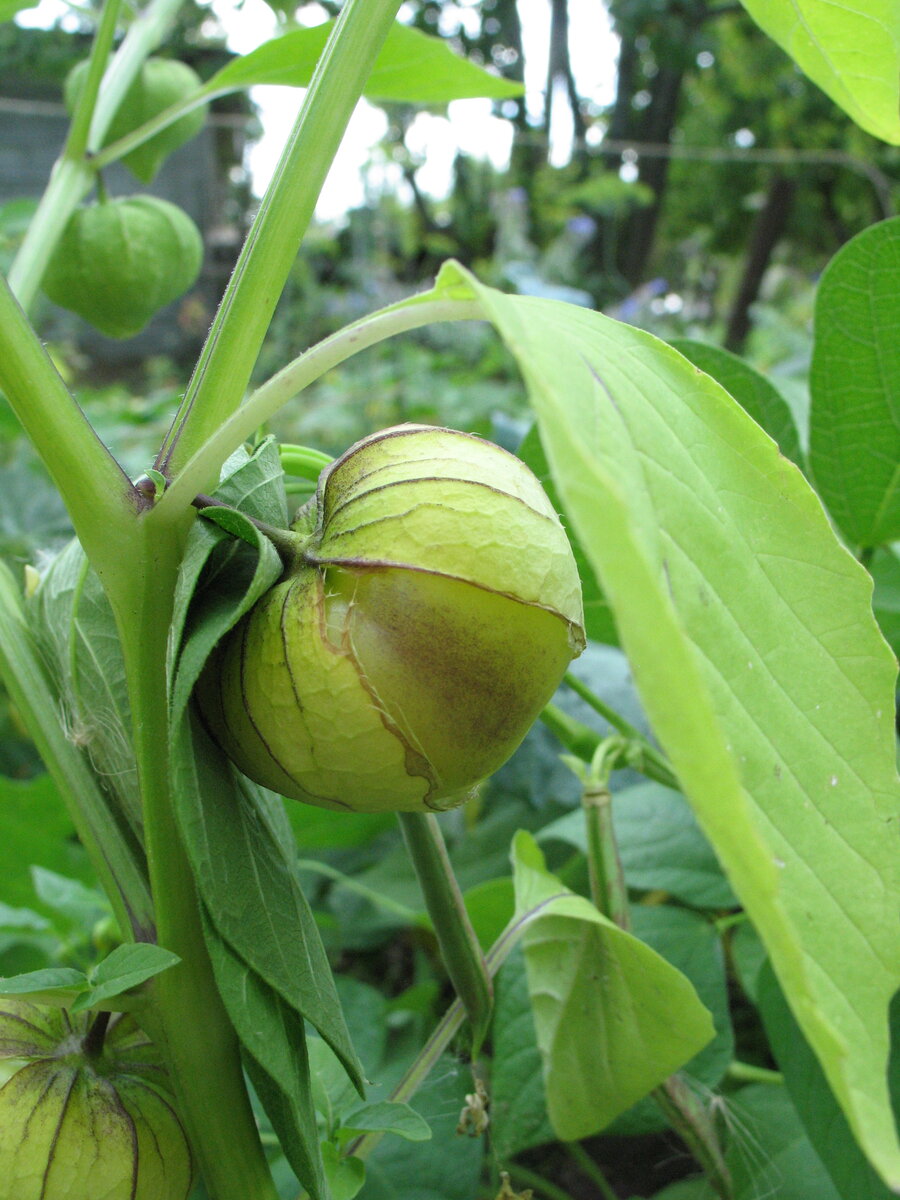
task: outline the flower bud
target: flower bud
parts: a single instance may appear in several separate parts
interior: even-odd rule
[[[112,1014],[104,1040],[97,1037],[96,1014],[74,1014],[17,1000],[0,999],[0,1175],[4,1195],[20,1200],[78,1200],[89,1197],[107,1200],[186,1200],[192,1185],[191,1156],[158,1052],[129,1015]]]
[[[356,444],[321,474],[313,507],[300,515],[295,563],[218,646],[202,676],[196,696],[207,727],[229,757],[252,779],[286,796],[331,808],[361,811],[441,809],[460,803],[472,786],[506,762],[555,690],[570,660],[585,646],[579,577],[565,533],[538,481],[521,461],[489,442],[452,430],[410,425],[383,431]]]

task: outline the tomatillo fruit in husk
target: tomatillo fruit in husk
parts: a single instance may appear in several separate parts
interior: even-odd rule
[[[158,1051],[129,1015],[111,1014],[105,1036],[98,1038],[97,1015],[42,1007],[22,1000],[0,999],[0,1190],[13,1200],[186,1200],[192,1185],[192,1158]]]
[[[203,256],[203,239],[196,225],[182,209],[157,197],[143,195],[102,201],[77,209],[69,221],[49,263],[41,285],[51,301],[73,311],[108,336],[122,339],[139,333],[155,313],[190,288],[198,278]]]
[[[334,809],[366,811],[439,809],[454,806],[512,754],[558,685],[570,661],[585,647],[579,575],[564,530],[534,474],[516,457],[477,437],[446,429],[409,425],[389,429],[358,442],[322,472],[315,497],[296,522],[296,554],[285,575],[220,643],[207,664],[196,692],[202,718],[214,739],[246,776],[285,796]]]

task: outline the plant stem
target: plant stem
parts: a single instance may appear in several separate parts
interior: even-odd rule
[[[85,1055],[90,1058],[98,1058],[102,1052],[108,1026],[112,1014],[108,1011],[101,1011],[96,1015],[85,1036],[82,1043],[82,1049]]]
[[[548,1200],[572,1200],[571,1195],[563,1189],[547,1180],[536,1171],[516,1163],[507,1163],[504,1168],[517,1187],[521,1184],[529,1187]]]
[[[590,762],[597,748],[603,740],[603,736],[568,714],[552,702],[547,704],[540,714],[540,719],[570,752],[585,762]],[[680,784],[666,761],[643,739],[637,743],[630,741],[623,746],[621,760],[616,767],[630,767],[657,782],[677,790]],[[653,755],[647,755],[645,747],[653,751]]]
[[[744,1083],[764,1083],[776,1085],[784,1084],[784,1077],[781,1072],[736,1060],[729,1065],[726,1074],[727,1078]]]
[[[6,283],[0,277],[0,385],[26,433],[43,460],[63,498],[79,538],[101,577],[121,569],[128,556],[129,531],[141,499],[122,469],[96,435],[64,383]]]
[[[308,385],[357,353],[401,332],[407,332],[438,321],[477,319],[483,316],[474,302],[449,299],[429,293],[410,301],[391,306],[364,318],[324,340],[290,363],[251,394],[243,405],[226,420],[191,457],[174,477],[159,502],[161,508],[190,504],[197,493],[204,491],[217,480],[219,471],[226,458],[254,432]]]
[[[733,1200],[734,1192],[729,1170],[724,1160],[718,1138],[708,1113],[702,1103],[692,1091],[682,1075],[674,1074],[652,1093],[653,1098],[702,1169],[710,1186],[722,1200]]]
[[[79,161],[84,159],[88,146],[89,133],[101,85],[114,38],[121,0],[105,0],[93,41],[85,83],[75,109],[62,155],[64,159]]]
[[[611,794],[607,786],[600,783],[586,785],[582,794],[582,804],[586,822],[589,876],[592,899],[597,909],[624,930],[630,929],[630,920],[627,889],[613,826]]]
[[[677,790],[680,786],[673,770],[666,758],[656,749],[644,734],[608,705],[587,686],[572,673],[568,672],[564,677],[564,683],[625,737],[640,752],[629,757],[628,763],[648,776]]]
[[[110,595],[116,615],[126,667],[133,718],[134,742],[144,808],[144,831],[159,943],[180,956],[182,962],[152,980],[152,1001],[144,1017],[153,1022],[151,1031],[165,1050],[193,1148],[211,1200],[276,1200],[277,1195],[263,1152],[244,1083],[237,1041],[220,999],[204,941],[198,895],[177,824],[171,792],[168,757],[168,709],[165,666],[166,644],[180,553],[178,537],[146,517],[137,523],[131,557],[134,585],[130,593],[119,590]]]
[[[172,477],[239,406],[275,308],[313,212],[319,193],[372,67],[398,9],[400,0],[349,0],[343,6],[313,76],[296,123],[247,238],[178,413],[165,440],[156,467]],[[207,478],[195,490],[210,491],[216,480]]]
[[[565,1144],[568,1152],[583,1174],[587,1176],[594,1184],[605,1200],[617,1200],[616,1195],[597,1163],[578,1142],[570,1142]]]
[[[612,819],[611,798],[607,785],[620,737],[616,736],[600,743],[586,772],[582,798],[588,833],[588,862],[592,899],[597,909],[625,931],[630,931],[631,923],[627,892]],[[733,1195],[730,1177],[715,1130],[707,1112],[680,1074],[673,1074],[650,1094],[703,1169],[711,1185],[722,1200],[730,1200]]]
[[[451,866],[439,824],[433,814],[397,812],[398,821],[434,927],[442,957],[452,983],[465,1008],[471,1027],[472,1039],[471,1056],[473,1061],[477,1058],[489,1027],[493,1001],[492,985],[483,954],[469,919],[465,904]]]

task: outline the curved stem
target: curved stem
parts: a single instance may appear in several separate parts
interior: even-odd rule
[[[319,343],[290,363],[250,395],[247,401],[223,423],[178,471],[156,507],[161,510],[189,505],[197,493],[205,491],[217,481],[218,472],[227,457],[256,430],[299,392],[333,368],[359,352],[399,333],[410,331],[435,322],[483,318],[483,314],[475,302],[433,298],[429,295],[384,309],[349,326]]]

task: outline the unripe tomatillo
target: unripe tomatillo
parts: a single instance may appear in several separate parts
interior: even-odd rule
[[[158,1052],[129,1015],[113,1014],[103,1037],[95,1013],[71,1014],[59,1008],[45,1008],[20,1000],[0,999],[0,1187],[4,1196],[24,1200],[186,1200],[192,1185],[191,1155]]]
[[[156,312],[194,286],[202,264],[203,240],[200,231],[185,211],[166,201],[148,194],[108,200],[78,208],[72,215],[49,262],[42,283],[45,293],[55,303],[76,313],[109,337],[128,338],[140,332]]]
[[[296,522],[296,554],[285,575],[217,647],[196,689],[200,711],[211,734],[245,775],[283,795],[330,808],[362,811],[438,809],[453,806],[511,755],[558,685],[570,660],[585,646],[579,577],[565,533],[537,479],[521,461],[491,443],[453,430],[409,425],[386,430],[357,443],[321,473],[315,498]]]

